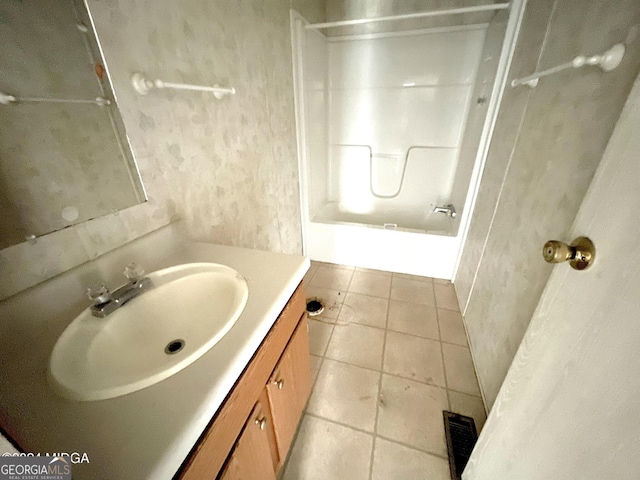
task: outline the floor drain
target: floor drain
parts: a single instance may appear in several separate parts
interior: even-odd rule
[[[317,298],[310,298],[312,299],[307,299],[306,310],[309,316],[316,316],[320,314],[324,311],[325,306],[322,300]]]
[[[185,341],[181,339],[177,339],[172,341],[168,343],[164,350],[166,354],[170,355],[175,354],[179,352],[184,348],[185,342]]]

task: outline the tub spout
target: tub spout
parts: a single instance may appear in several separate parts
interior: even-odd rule
[[[444,213],[448,216],[452,218],[455,218],[457,214],[455,208],[452,204],[448,204],[444,206],[437,206],[434,208],[433,213]]]

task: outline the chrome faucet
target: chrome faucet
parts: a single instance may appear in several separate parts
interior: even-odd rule
[[[444,206],[437,206],[434,208],[433,213],[444,213],[448,216],[452,218],[455,218],[457,214],[455,208],[452,204],[448,204]]]
[[[92,315],[100,318],[104,318],[122,306],[127,302],[150,288],[153,284],[149,278],[144,276],[145,272],[143,268],[133,262],[124,269],[124,275],[129,281],[112,292],[103,284],[99,284],[92,286],[87,289],[87,295],[92,300],[93,304],[90,308]]]

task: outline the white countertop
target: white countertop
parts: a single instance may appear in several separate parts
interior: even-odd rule
[[[50,284],[40,292],[32,292],[0,305],[0,417],[5,428],[26,451],[45,453],[68,452],[87,453],[90,463],[73,465],[73,479],[107,479],[111,480],[170,479],[180,466],[252,357],[309,267],[309,260],[304,257],[200,243],[192,243],[155,265],[144,265],[149,271],[189,262],[211,262],[225,264],[237,270],[248,281],[249,295],[245,309],[235,325],[217,345],[188,367],[165,380],[137,392],[113,399],[91,402],[73,402],[57,396],[47,385],[46,370],[49,356],[57,338],[74,317],[59,300],[48,303],[45,299],[64,294],[62,285]],[[83,308],[74,305],[76,316]]]

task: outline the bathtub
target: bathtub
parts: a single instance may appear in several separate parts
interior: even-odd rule
[[[333,263],[353,265],[360,267],[447,279],[451,279],[460,244],[460,237],[456,235],[457,226],[455,220],[443,214],[428,213],[421,216],[382,210],[377,210],[367,214],[355,214],[340,208],[340,203],[332,202],[324,206],[306,225],[306,254],[313,259]]]
[[[500,96],[507,79],[508,61],[503,55],[504,18],[497,16],[484,23],[363,34],[322,32],[315,29],[293,10],[291,16],[297,146],[298,151],[303,252],[313,260],[453,280],[472,211]],[[433,211],[434,207],[452,204],[458,212],[455,218]],[[500,82],[494,83],[498,70]]]

